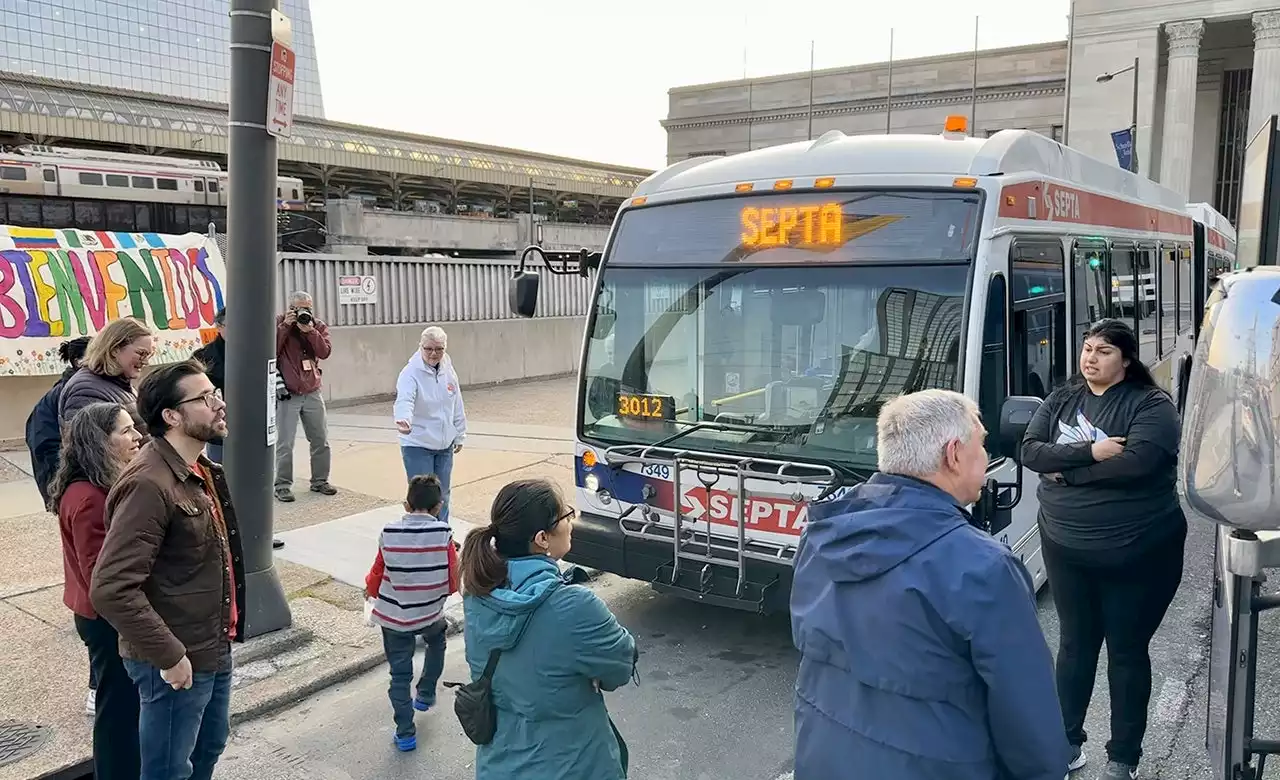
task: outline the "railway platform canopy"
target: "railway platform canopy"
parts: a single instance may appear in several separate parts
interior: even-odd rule
[[[484,197],[516,209],[535,192],[589,204],[593,211],[612,211],[651,171],[312,118],[297,117],[290,138],[279,139],[280,172],[303,176],[314,192],[341,197],[353,192],[372,191],[396,201],[413,196]],[[9,73],[0,74],[0,144],[46,143],[194,156],[225,157],[228,145],[225,104],[157,99],[152,95]]]

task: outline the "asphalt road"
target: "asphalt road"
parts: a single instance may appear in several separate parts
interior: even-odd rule
[[[647,585],[605,576],[593,586],[642,643],[641,684],[608,695],[609,708],[631,748],[633,777],[657,780],[780,780],[791,771],[792,735],[791,695],[797,659],[785,617],[768,619],[733,611],[721,610],[654,593]],[[457,780],[473,777],[473,747],[459,731],[445,695],[442,708],[418,717],[419,749],[413,754],[398,754],[391,745],[392,729],[384,670],[375,670],[281,713],[238,729],[216,777],[226,780],[425,778]],[[1153,646],[1154,685],[1142,776],[1167,780],[1207,780],[1211,777],[1204,753],[1212,536],[1208,527],[1193,527],[1189,538],[1185,582]],[[1090,780],[1098,770],[1107,733],[1107,691],[1104,660],[1088,722],[1090,766],[1076,777]],[[1280,735],[1280,711],[1266,703],[1280,701],[1280,677],[1264,670],[1258,691],[1258,736]],[[1058,626],[1047,590],[1040,597],[1040,618],[1051,647],[1056,647]],[[467,679],[460,636],[450,645],[445,679]],[[1264,643],[1280,660],[1280,638],[1264,620]],[[1267,777],[1280,777],[1280,770],[1270,770]],[[1270,669],[1264,654],[1260,668]]]

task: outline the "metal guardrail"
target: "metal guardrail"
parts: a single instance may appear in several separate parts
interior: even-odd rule
[[[305,290],[313,294],[319,315],[332,326],[418,324],[515,318],[508,306],[507,283],[518,266],[517,261],[436,257],[348,257],[339,255],[282,253],[278,262],[278,308],[282,312],[292,291]],[[537,313],[539,317],[585,316],[590,302],[591,282],[583,277],[544,275]],[[377,302],[372,304],[340,304],[338,300],[338,276],[369,275],[377,279]]]

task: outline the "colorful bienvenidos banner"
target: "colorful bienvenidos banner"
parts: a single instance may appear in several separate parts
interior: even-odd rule
[[[184,359],[201,346],[201,329],[212,327],[214,315],[224,304],[225,264],[214,240],[202,234],[169,235],[0,226],[0,376],[59,374],[64,368],[57,355],[57,346],[66,339],[95,334],[109,322],[130,315],[147,323],[156,333],[155,364]]]

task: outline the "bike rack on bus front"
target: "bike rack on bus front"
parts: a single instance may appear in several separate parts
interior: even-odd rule
[[[796,486],[789,497],[798,504],[805,500],[800,488],[804,485],[831,486],[838,478],[834,468],[816,464],[670,448],[660,445],[630,444],[611,447],[604,451],[604,461],[617,470],[629,465],[657,465],[669,468],[672,478],[671,528],[662,524],[663,515],[655,505],[657,492],[646,485],[640,521],[629,517],[628,511],[619,518],[619,527],[624,536],[672,544],[674,554],[670,563],[660,565],[651,583],[660,589],[694,591],[704,602],[744,609],[743,602],[754,603],[756,611],[762,611],[767,591],[779,581],[777,576],[760,586],[759,596],[749,599],[746,561],[755,560],[786,564],[794,559],[795,545],[747,540],[746,505],[755,494],[748,489],[748,482],[764,482]],[[731,516],[737,534],[733,544],[712,532],[710,491],[723,475],[736,481],[736,499]],[[686,518],[682,506],[682,475],[691,472],[708,492],[707,519]],[[737,570],[734,598],[723,598],[712,590],[713,566],[723,566]],[[685,572],[681,562],[701,563],[697,589],[680,585]],[[700,521],[706,524],[705,531],[698,528]]]

